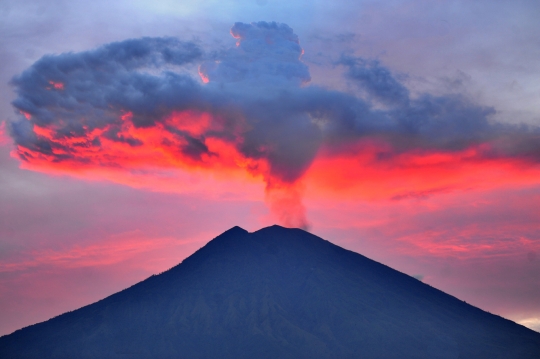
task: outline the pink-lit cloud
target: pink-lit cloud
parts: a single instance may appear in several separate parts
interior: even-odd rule
[[[0,121],[0,146],[3,146],[9,144],[11,141],[7,133],[6,132],[6,124],[3,120],[1,123]]]

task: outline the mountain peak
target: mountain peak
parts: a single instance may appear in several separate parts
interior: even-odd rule
[[[243,233],[244,234],[249,233],[248,231],[244,229],[239,226],[235,226],[222,233],[222,235],[227,234],[239,233]]]
[[[0,338],[0,358],[168,358],[172,357],[223,358],[441,358],[535,359],[540,357],[540,334],[469,305],[413,278],[358,254],[341,248],[305,231],[273,225],[251,233],[237,226],[221,234],[176,267],[93,304]]]
[[[300,228],[295,228],[285,227],[275,224],[274,225],[268,226],[260,229],[253,233],[264,232],[277,232],[277,233],[281,232],[300,231],[307,233],[310,233]]]

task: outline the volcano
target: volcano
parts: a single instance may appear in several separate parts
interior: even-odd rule
[[[250,233],[238,227],[228,230],[173,268],[95,303],[35,325],[27,327],[0,338],[0,358],[9,358],[337,358],[499,358],[540,359],[540,334],[498,316],[490,314],[404,274],[354,252],[349,251],[302,230],[272,226]]]

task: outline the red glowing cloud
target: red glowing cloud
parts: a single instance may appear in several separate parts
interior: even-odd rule
[[[234,141],[226,141],[219,138],[207,137],[200,145],[206,149],[199,152],[182,150],[190,145],[189,139],[200,136],[207,131],[219,131],[220,123],[219,119],[211,119],[209,114],[186,111],[187,112],[173,112],[153,127],[135,127],[132,120],[133,115],[130,111],[122,114],[117,123],[94,129],[82,128],[86,131],[80,136],[58,136],[58,130],[52,126],[44,127],[37,124],[33,124],[33,131],[38,141],[47,141],[52,151],[46,152],[18,146],[18,154],[27,158],[31,158],[30,162],[37,166],[46,167],[50,166],[71,168],[84,167],[120,167],[128,170],[135,169],[152,168],[210,169],[216,169],[221,172],[236,168],[235,164],[244,161],[234,148]],[[182,132],[181,136],[175,135],[175,131]],[[168,131],[165,127],[174,128],[174,131]]]
[[[60,82],[56,82],[51,80],[52,81],[49,81],[50,86],[46,88],[49,89],[60,90],[64,90],[64,84]]]
[[[321,153],[307,172],[305,181],[309,184],[309,192],[316,197],[348,198],[352,197],[365,200],[423,198],[439,193],[468,190],[479,190],[520,186],[528,186],[540,183],[540,165],[513,158],[486,158],[483,154],[486,144],[455,152],[440,152],[436,151],[403,153],[383,160],[377,158],[377,148],[367,146],[361,151],[347,154],[335,155]]]
[[[178,136],[165,128],[171,128],[188,136],[197,137],[209,131],[219,131],[224,124],[209,114],[186,111],[172,113],[154,127],[135,127],[132,121],[133,115],[130,111],[122,114],[118,125],[115,125],[115,137],[107,136],[113,126],[108,125],[103,128],[84,132],[82,136],[75,137],[59,136],[54,128],[33,124],[33,131],[38,141],[48,142],[52,150],[48,153],[18,145],[12,156],[26,159],[22,163],[23,168],[54,174],[68,174],[87,179],[106,179],[135,187],[141,187],[159,191],[178,192],[212,190],[220,192],[232,192],[239,196],[252,196],[259,191],[258,181],[267,173],[264,159],[255,160],[247,158],[237,151],[234,137],[230,142],[218,137],[205,137],[203,144],[207,150],[200,153],[182,151],[188,144],[185,136]]]

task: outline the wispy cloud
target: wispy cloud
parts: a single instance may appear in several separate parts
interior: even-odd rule
[[[103,241],[84,246],[78,245],[62,250],[41,249],[19,254],[16,261],[11,261],[7,259],[0,261],[0,273],[4,273],[20,271],[27,272],[46,267],[50,268],[55,267],[68,270],[69,269],[87,267],[101,267],[118,264],[132,259],[143,254],[147,255],[152,252],[161,251],[165,249],[171,253],[176,251],[183,246],[190,243],[189,239],[180,240],[175,238],[146,238],[141,231],[136,230],[112,236]],[[26,257],[26,260],[20,260],[20,257]],[[153,262],[158,258],[152,258]]]

